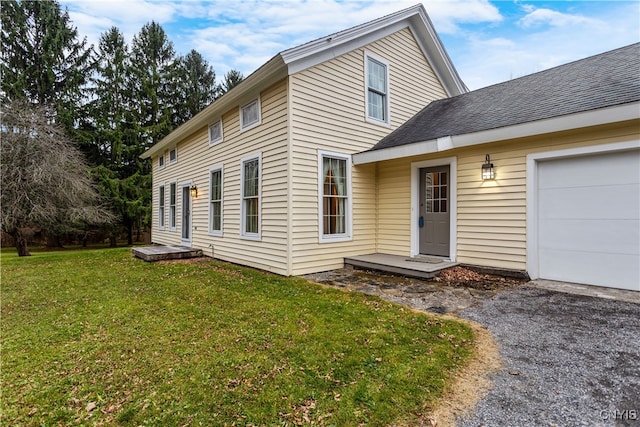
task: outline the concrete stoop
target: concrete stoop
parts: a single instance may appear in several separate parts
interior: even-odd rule
[[[152,262],[164,260],[183,259],[199,257],[203,256],[202,251],[203,250],[180,246],[153,245],[151,246],[132,248],[131,251],[133,255],[148,262]]]

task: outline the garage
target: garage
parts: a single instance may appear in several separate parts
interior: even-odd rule
[[[635,149],[571,157],[540,159],[535,163],[537,168],[537,238],[538,277],[547,279],[640,291],[640,150]]]

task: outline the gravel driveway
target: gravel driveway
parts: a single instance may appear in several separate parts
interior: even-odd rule
[[[481,400],[466,418],[456,420],[459,426],[640,426],[640,304],[549,291],[528,286],[521,286],[503,292],[461,312],[459,316],[478,322],[490,330],[499,345],[503,364],[502,369],[492,376],[493,389]]]

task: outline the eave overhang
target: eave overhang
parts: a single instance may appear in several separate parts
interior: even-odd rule
[[[209,125],[219,118],[226,112],[233,108],[238,107],[258,96],[261,91],[287,77],[287,67],[280,54],[278,54],[245,79],[230,91],[212,103],[191,119],[177,128],[141,155],[142,159],[150,158],[162,152],[202,128]]]
[[[357,153],[352,156],[353,164],[357,165],[427,154],[432,154],[470,146],[532,136],[577,129],[626,121],[640,118],[640,102],[626,104],[572,114],[499,128],[458,135],[447,136],[430,140],[411,143],[377,150],[373,150]]]

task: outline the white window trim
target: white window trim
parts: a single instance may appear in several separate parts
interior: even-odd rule
[[[223,165],[214,165],[209,170],[209,193],[208,197],[209,211],[209,235],[215,236],[222,237],[223,233],[224,223],[224,169]],[[221,177],[220,181],[221,185],[221,196],[220,194],[221,214],[220,212],[221,219],[220,230],[213,230],[212,225],[213,225],[212,216],[213,216],[210,190],[211,192],[211,174],[216,171],[220,171]]]
[[[166,226],[166,221],[167,195],[167,191],[166,187],[164,183],[160,183],[158,186],[158,230],[165,230]],[[161,188],[162,190],[164,202],[164,205],[160,205],[160,193]],[[162,207],[163,211],[161,216],[160,212]]]
[[[164,153],[158,156],[158,169],[160,169],[160,170],[165,168],[166,164],[165,154]],[[161,161],[162,159],[162,163]]]
[[[194,198],[190,194],[188,189],[187,191],[187,197],[189,205],[188,207],[189,215],[189,220],[187,225],[189,228],[189,235],[186,239],[183,237],[184,217],[184,209],[185,205],[184,194],[184,188],[190,189],[193,184],[191,180],[181,183],[179,189],[180,201],[179,205],[181,209],[179,218],[178,216],[176,217],[180,219],[180,237],[181,245],[188,247],[191,247],[193,238],[193,233],[194,229],[193,222],[193,206]]]
[[[260,152],[242,158],[240,164],[241,185],[240,190],[240,210],[241,214],[240,229],[240,237],[246,240],[253,240],[257,241],[261,240],[261,236],[262,196],[262,173],[263,169],[262,160],[262,153]],[[249,233],[245,232],[245,218],[244,195],[244,183],[245,179],[244,174],[244,163],[258,158],[258,165],[259,169],[258,178],[258,233]]]
[[[243,132],[253,128],[261,124],[261,100],[259,96],[244,104],[239,107],[240,131]],[[258,121],[245,125],[243,121],[243,117],[242,110],[256,101],[258,110]]]
[[[222,142],[224,137],[223,132],[223,124],[222,119],[219,120],[211,124],[208,129],[209,137],[209,146],[212,146],[218,144]],[[217,125],[219,124],[220,128],[220,137],[215,139],[211,139],[211,128]]]
[[[319,243],[327,243],[348,241],[352,241],[352,201],[353,197],[352,190],[352,158],[350,154],[347,154],[322,150],[318,150],[318,229]],[[323,200],[324,192],[323,157],[331,157],[346,160],[347,172],[347,208],[345,225],[346,229],[346,233],[331,235],[325,235],[323,232]]]
[[[387,127],[390,127],[391,120],[390,113],[391,96],[390,87],[390,63],[385,59],[365,50],[364,53],[364,90],[365,112],[365,119],[367,122]],[[370,116],[369,111],[369,107],[368,94],[369,90],[368,85],[368,68],[369,58],[384,65],[386,69],[386,97],[385,114],[386,120],[382,121]]]
[[[178,159],[178,152],[177,147],[173,147],[166,151],[168,152],[169,164],[173,164],[177,163]],[[175,151],[175,159],[173,160],[171,160],[170,155],[171,151]]]
[[[168,213],[169,219],[167,227],[168,227],[169,231],[176,231],[177,220],[178,194],[178,188],[177,181],[173,180],[168,183],[169,191],[168,201],[169,201],[168,205],[169,209]],[[171,185],[174,184],[175,188],[175,195],[174,224],[175,225],[171,226]]]

